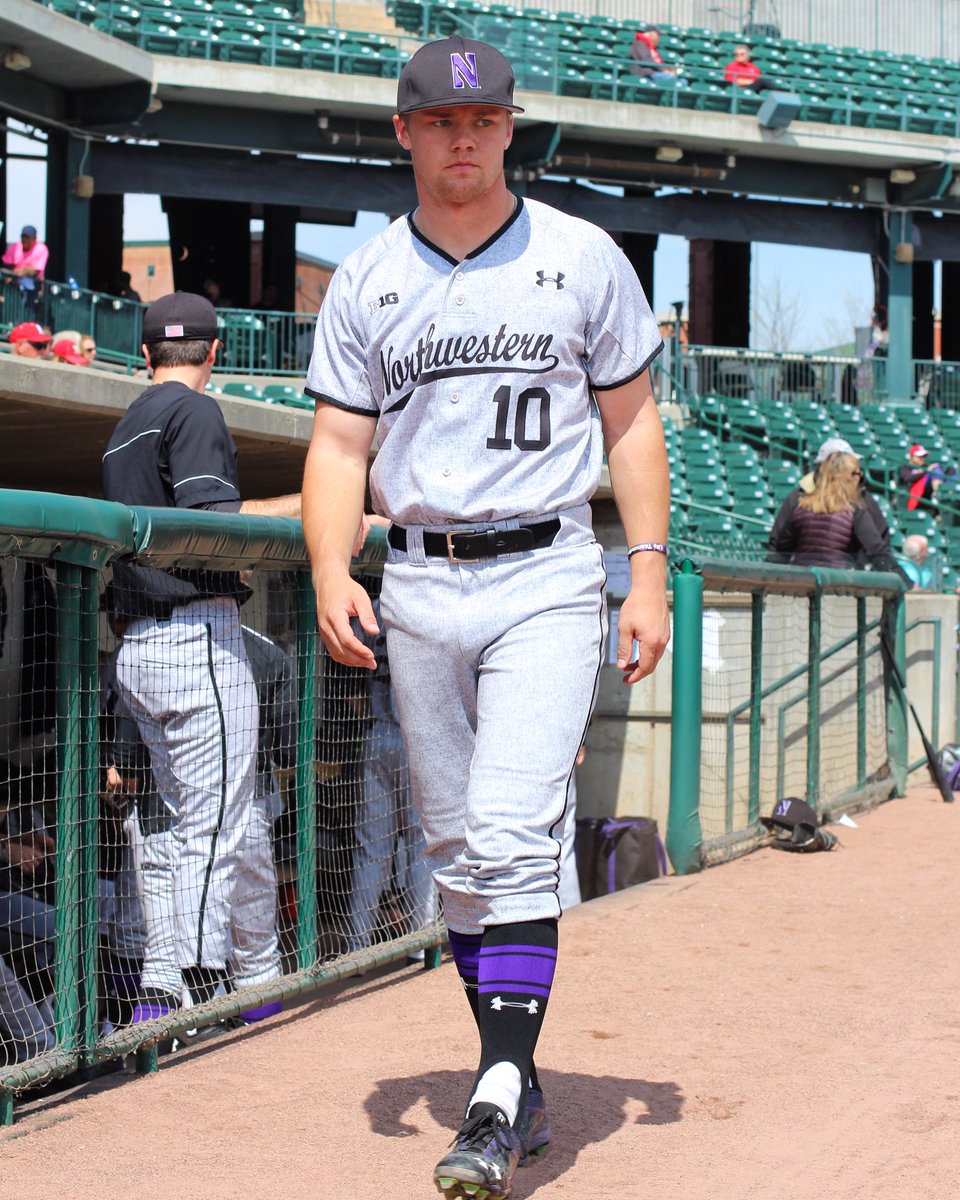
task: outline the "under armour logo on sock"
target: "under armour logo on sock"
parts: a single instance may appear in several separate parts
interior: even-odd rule
[[[490,1002],[490,1007],[494,1010],[499,1012],[504,1008],[517,1008],[525,1010],[531,1015],[535,1015],[539,1010],[539,1001],[536,999],[532,999],[528,1002],[513,1002],[505,1001],[499,996],[495,996]]]

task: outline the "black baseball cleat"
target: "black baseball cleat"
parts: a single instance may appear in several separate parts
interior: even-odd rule
[[[522,1153],[520,1139],[501,1112],[495,1111],[467,1118],[451,1144],[453,1148],[438,1164],[434,1172],[434,1182],[446,1200],[508,1200],[511,1194],[513,1177]]]
[[[521,1146],[521,1156],[519,1166],[524,1167],[530,1165],[533,1159],[545,1154],[551,1140],[551,1129],[545,1107],[543,1092],[532,1087],[528,1089],[523,1111],[520,1118],[517,1131]]]

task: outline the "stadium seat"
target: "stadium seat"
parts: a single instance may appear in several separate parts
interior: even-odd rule
[[[290,384],[270,384],[263,387],[262,392],[262,398],[269,403],[286,403],[303,395],[302,387],[298,387]]]
[[[249,382],[231,381],[224,384],[221,389],[222,394],[229,396],[242,398],[259,401],[264,399],[264,395],[256,385]]]

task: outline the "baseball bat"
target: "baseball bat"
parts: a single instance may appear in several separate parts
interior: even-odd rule
[[[931,776],[945,803],[953,803],[955,798],[941,768],[937,754],[927,737],[920,718],[906,690],[906,682],[897,662],[885,631],[881,631],[880,638],[882,651],[902,696],[906,700],[921,738]]]

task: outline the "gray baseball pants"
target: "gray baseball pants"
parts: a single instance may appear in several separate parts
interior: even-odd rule
[[[177,812],[173,874],[173,904],[177,965],[222,969],[227,961],[234,906],[254,801],[258,732],[258,698],[243,644],[237,601],[227,598],[199,601],[174,609],[170,620],[141,619],[128,626],[117,659],[117,685],[148,749],[157,787]]]
[[[425,835],[427,860],[440,890],[447,927],[464,934],[478,934],[484,927],[562,916],[559,885],[563,835],[574,763],[594,706],[607,629],[602,553],[588,526],[565,519],[551,548],[460,565],[422,554],[422,527],[407,528],[407,551],[390,550],[381,597],[393,687],[408,748],[412,788]],[[516,527],[517,521],[492,524],[499,528]]]

